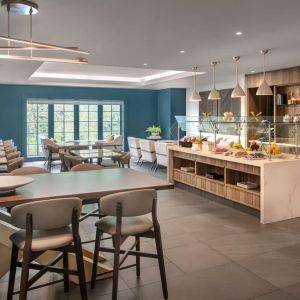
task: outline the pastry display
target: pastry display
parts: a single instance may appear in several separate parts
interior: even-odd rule
[[[226,122],[230,122],[234,121],[233,113],[231,112],[224,112],[223,116],[224,114],[223,120]]]
[[[248,155],[247,151],[243,150],[238,150],[240,151],[234,151],[231,155],[234,157],[240,158],[243,157],[247,157]]]
[[[271,147],[271,154],[273,155],[277,155],[281,154],[281,150],[280,149],[276,144],[272,144]]]
[[[266,155],[262,152],[251,152],[250,154],[249,152],[247,158],[251,160],[256,160],[265,159],[266,157]]]
[[[214,148],[213,148],[211,152],[217,154],[222,154],[228,151],[229,149],[226,147],[218,146]]]

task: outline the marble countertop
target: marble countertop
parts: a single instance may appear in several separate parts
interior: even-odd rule
[[[264,166],[266,164],[271,164],[288,162],[293,161],[300,161],[300,159],[295,159],[295,155],[285,154],[283,158],[274,158],[270,161],[268,158],[260,160],[251,160],[244,158],[239,158],[230,156],[226,156],[222,154],[216,154],[211,152],[205,151],[193,150],[190,148],[173,145],[175,146],[169,146],[168,148],[169,150],[178,151],[185,153],[207,157],[226,161],[235,162],[243,164],[255,166],[260,167]]]

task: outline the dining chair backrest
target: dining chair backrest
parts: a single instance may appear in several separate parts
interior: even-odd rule
[[[81,213],[82,204],[82,200],[78,198],[72,197],[74,198],[61,198],[39,201],[22,204],[16,206],[12,208],[11,213],[11,219],[12,225],[19,228],[24,229],[26,228],[26,218],[27,214],[31,214],[32,218],[32,229],[43,230],[49,230],[61,228],[72,224],[73,210],[76,207],[78,214],[78,218]]]
[[[152,212],[153,208],[153,204],[157,197],[157,192],[153,189],[146,189],[142,190],[132,191],[127,192],[123,192],[105,196],[100,199],[100,209],[103,214],[110,216],[117,216],[116,208],[117,204],[121,202],[122,208],[122,216],[125,217],[139,216],[148,214]]]
[[[7,153],[6,152],[6,156],[8,160],[9,160],[20,157],[21,156],[21,152],[19,151],[13,151],[15,152]]]
[[[11,172],[16,169],[22,167],[24,163],[24,159],[23,157],[19,157],[8,161],[8,165],[7,165],[9,173],[10,172]]]
[[[83,164],[79,164],[72,167],[70,171],[86,171],[99,170],[104,169],[104,167],[99,165],[89,163],[85,163]]]
[[[38,167],[23,167],[12,171],[10,174],[16,176],[23,175],[38,174],[42,174],[49,173],[46,169]]]
[[[151,162],[155,162],[156,160],[155,143],[155,142],[150,140],[140,139],[140,144],[141,148],[142,158],[143,160]]]
[[[167,166],[168,162],[168,146],[170,145],[169,143],[157,141],[155,144],[156,154],[157,160],[157,164],[163,166]]]
[[[66,167],[69,172],[72,168],[73,167],[82,163],[83,159],[79,156],[75,156],[67,154],[63,156],[63,159]]]
[[[128,145],[130,153],[132,157],[140,158],[142,156],[141,151],[140,143],[138,138],[130,137],[128,137]]]
[[[51,151],[54,152],[58,152],[58,146],[55,142],[48,138],[43,138],[41,139],[42,149],[43,153],[46,159],[48,159],[49,154],[49,150],[48,146],[52,147],[51,148]]]

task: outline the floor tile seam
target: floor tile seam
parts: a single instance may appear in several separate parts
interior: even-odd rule
[[[266,293],[256,296],[246,299],[249,300],[253,300],[254,298],[254,300],[258,298],[259,297],[265,296],[273,293],[279,291],[283,290],[279,288],[276,289],[276,290]]]
[[[284,288],[286,287],[280,287],[276,286],[268,280],[267,279],[262,277],[258,274],[254,272],[254,271],[250,269],[245,266],[242,265],[237,262],[235,263],[240,266],[242,268],[246,270],[252,274],[253,275],[260,279],[269,284],[277,290],[279,289],[279,290]],[[275,292],[273,291],[269,293]]]

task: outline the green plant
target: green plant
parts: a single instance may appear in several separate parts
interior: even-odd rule
[[[149,126],[146,130],[146,132],[150,133],[151,134],[155,134],[160,135],[162,131],[161,130],[160,126],[159,126],[151,125],[153,126]]]

